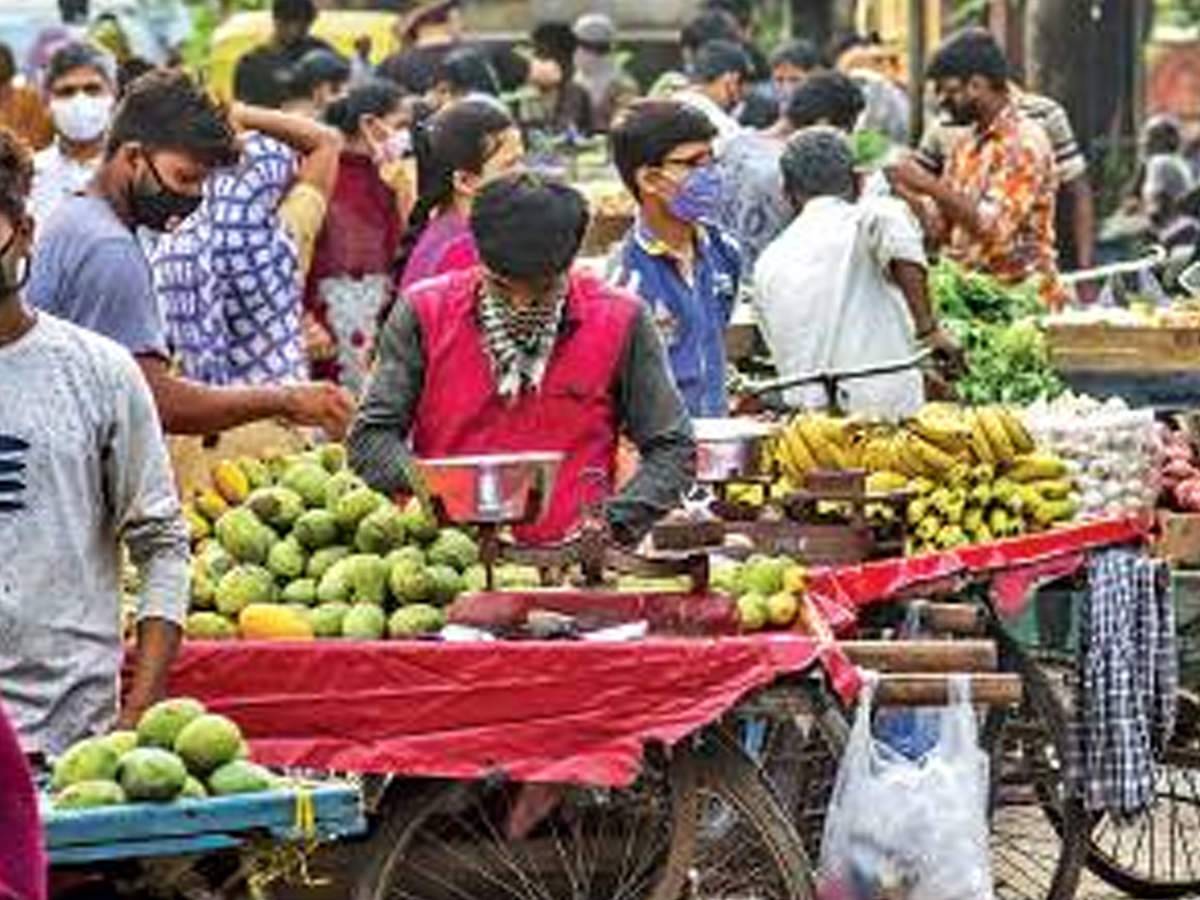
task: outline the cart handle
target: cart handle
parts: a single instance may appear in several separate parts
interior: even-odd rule
[[[1085,282],[1110,278],[1117,275],[1136,273],[1161,266],[1168,260],[1168,252],[1162,245],[1155,245],[1144,255],[1138,259],[1111,264],[1096,268],[1061,274],[1058,279],[1064,284],[1070,286]]]
[[[889,374],[916,368],[932,355],[932,350],[926,347],[912,357],[880,364],[836,371],[823,371],[776,379],[751,386],[748,392],[754,396],[761,396],[765,394],[790,388],[817,383],[833,388],[840,382],[857,380]]]

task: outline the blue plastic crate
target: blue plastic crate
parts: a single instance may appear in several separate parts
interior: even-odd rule
[[[43,817],[46,843],[51,863],[58,865],[201,853],[234,847],[256,834],[267,834],[282,842],[308,838],[297,826],[302,793],[311,799],[314,828],[311,836],[319,840],[332,840],[364,833],[366,826],[360,793],[356,787],[341,784],[300,789],[290,789],[215,798],[181,800],[164,804],[133,804],[82,810],[46,810]]]

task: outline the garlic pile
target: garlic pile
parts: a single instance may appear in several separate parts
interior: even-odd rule
[[[1152,410],[1131,410],[1120,397],[1101,401],[1088,396],[1067,393],[1051,401],[1037,401],[1024,411],[1024,422],[1040,448],[1056,454],[1066,461],[1079,493],[1081,517],[1094,518],[1134,514],[1154,509],[1160,488],[1158,465],[1161,448]]]

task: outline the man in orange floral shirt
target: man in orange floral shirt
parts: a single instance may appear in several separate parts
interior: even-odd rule
[[[929,198],[946,224],[946,255],[967,266],[988,273],[1009,284],[1037,278],[1043,298],[1053,305],[1059,301],[1062,290],[1057,280],[1054,220],[1057,184],[1052,148],[1043,129],[1019,111],[1009,86],[1009,66],[1000,48],[988,32],[971,28],[945,41],[928,68],[943,112],[954,126],[971,126],[951,148],[943,177],[935,178],[910,161],[890,172],[898,187]]]

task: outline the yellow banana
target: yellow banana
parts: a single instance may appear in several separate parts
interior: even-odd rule
[[[961,411],[951,404],[932,403],[924,406],[909,423],[910,429],[922,438],[943,451],[955,456],[966,448],[970,429],[964,421]]]
[[[999,463],[1009,463],[1016,457],[1017,453],[997,411],[993,408],[985,408],[977,411],[977,416],[987,436],[988,441]]]
[[[956,461],[953,456],[941,450],[915,433],[908,433],[907,438],[908,445],[919,460],[922,467],[933,477],[940,480],[946,477],[956,465]]]
[[[848,468],[848,461],[844,450],[836,443],[828,438],[826,429],[821,421],[810,417],[802,422],[799,433],[804,442],[809,448],[819,467],[824,469],[839,470],[844,470]]]
[[[1019,414],[1010,408],[1000,407],[996,411],[1002,425],[1009,439],[1017,454],[1025,454],[1032,453],[1036,448],[1035,443]]]
[[[794,420],[783,433],[782,437],[787,446],[789,454],[794,462],[799,481],[803,480],[803,475],[818,469],[818,463],[812,451],[805,441],[801,432],[798,421]]]
[[[980,414],[976,411],[969,414],[969,418],[971,429],[969,439],[970,448],[978,464],[994,466],[997,462],[996,455],[988,440],[987,434],[980,421]]]

